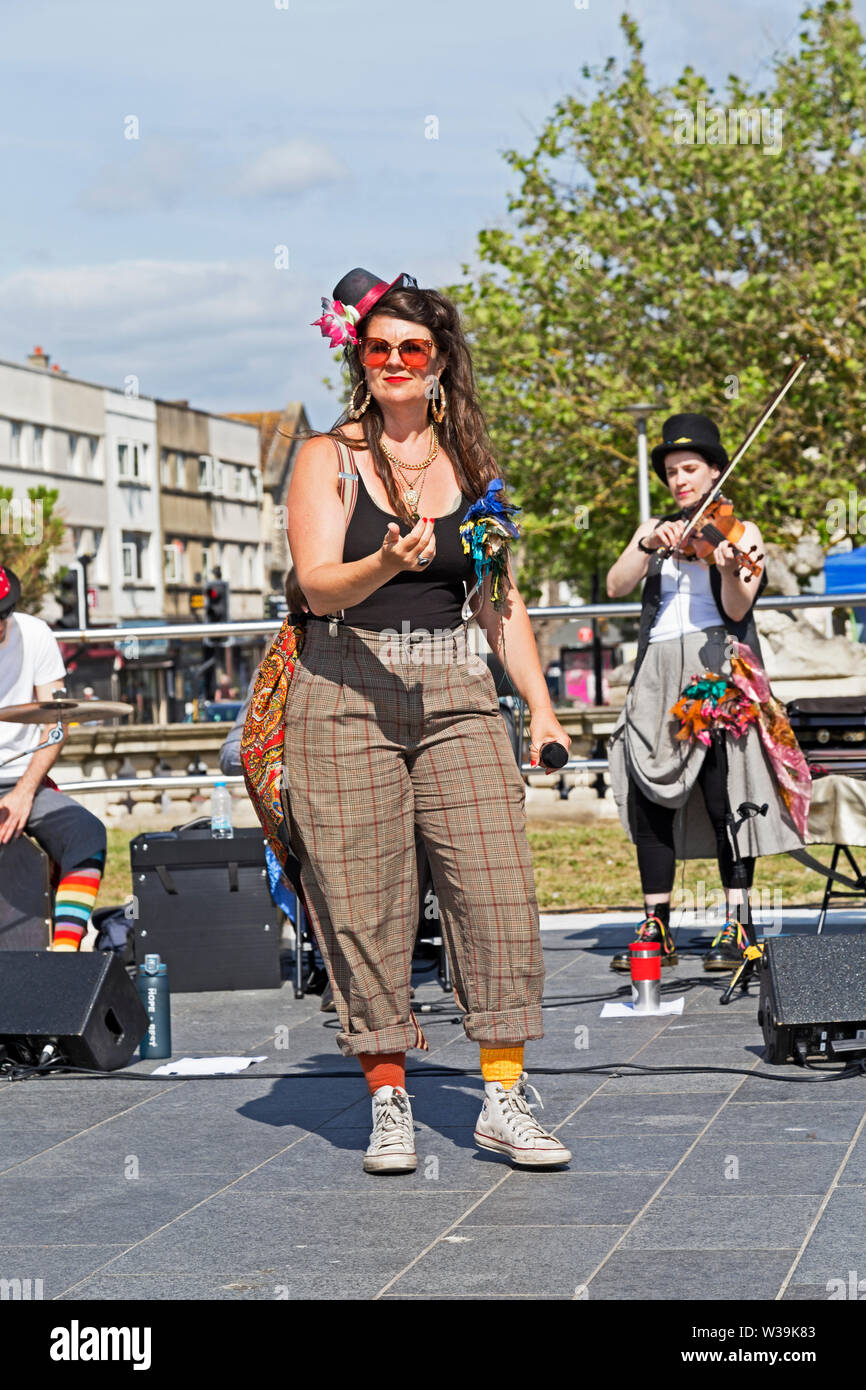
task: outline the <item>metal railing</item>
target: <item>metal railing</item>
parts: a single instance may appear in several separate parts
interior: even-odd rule
[[[282,624],[278,618],[209,624],[195,622],[149,626],[55,630],[55,636],[66,642],[115,643],[136,638],[140,640],[200,640],[236,635],[267,636],[278,631]],[[529,618],[594,619],[626,616],[637,617],[641,611],[641,602],[610,601],[606,603],[541,607],[528,607]],[[758,599],[754,608],[787,611],[800,608],[826,608],[866,606],[866,591],[847,591],[839,594],[782,596]]]
[[[63,641],[101,644],[133,640],[193,640],[238,635],[270,636],[281,628],[281,619],[270,619],[216,624],[190,623],[118,628],[90,628],[54,632]],[[57,783],[62,791],[79,793],[131,790],[183,789],[212,786],[218,777],[229,785],[243,784],[243,777],[206,773],[171,776],[155,776],[136,778],[88,779]],[[606,603],[528,607],[529,618],[584,619],[640,616],[641,602],[612,601]],[[776,596],[757,600],[754,608],[786,611],[811,608],[866,607],[866,591],[846,591],[841,593],[817,595]],[[557,771],[600,772],[608,768],[608,759],[570,759]],[[543,769],[522,762],[521,773],[536,773],[555,786]]]

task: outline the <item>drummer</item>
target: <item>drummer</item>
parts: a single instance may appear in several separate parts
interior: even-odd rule
[[[74,800],[60,793],[48,775],[60,752],[61,742],[33,751],[46,738],[46,728],[36,725],[0,721],[0,865],[4,846],[26,831],[56,863],[60,878],[55,895],[52,950],[78,951],[88,926],[104,868],[106,852],[106,833],[102,822]],[[54,691],[64,685],[65,667],[56,638],[46,623],[38,617],[16,611],[21,599],[21,582],[11,569],[0,567],[0,715],[5,707],[52,698]]]

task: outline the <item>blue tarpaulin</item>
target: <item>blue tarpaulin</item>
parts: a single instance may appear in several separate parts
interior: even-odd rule
[[[848,591],[862,591],[866,594],[866,545],[847,552],[825,556],[825,572],[826,590],[827,594]]]
[[[825,556],[825,590],[827,594],[862,591],[866,594],[866,546],[854,548],[850,551]],[[861,642],[866,638],[866,604],[851,609]]]

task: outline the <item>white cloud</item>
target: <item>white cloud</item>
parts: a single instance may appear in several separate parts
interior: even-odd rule
[[[247,167],[242,170],[237,179],[235,187],[240,194],[269,196],[298,192],[317,185],[346,177],[349,171],[346,165],[335,157],[324,144],[301,138],[294,138],[263,152]]]
[[[201,155],[192,144],[143,134],[140,140],[124,140],[120,134],[118,142],[124,153],[103,167],[95,181],[83,189],[79,197],[79,205],[85,210],[102,214],[125,215],[153,210],[168,211],[176,209],[202,181]]]
[[[297,138],[265,150],[245,161],[216,163],[212,150],[202,143],[151,136],[144,130],[139,140],[117,140],[124,152],[102,168],[93,183],[83,189],[77,202],[86,212],[124,216],[152,211],[169,212],[185,205],[196,209],[238,197],[268,197],[297,193],[346,177],[350,171],[323,143]]]
[[[32,344],[38,341],[69,376],[115,386],[129,373],[138,374],[143,395],[194,396],[217,384],[231,396],[238,389],[236,409],[243,408],[243,392],[250,390],[252,364],[266,360],[284,378],[288,353],[316,352],[318,331],[309,326],[319,312],[321,289],[307,276],[277,270],[267,261],[168,262],[151,260],[130,260],[101,265],[21,271],[0,280],[0,298],[5,306],[0,358],[23,362]],[[321,366],[325,373],[328,354],[324,348]]]

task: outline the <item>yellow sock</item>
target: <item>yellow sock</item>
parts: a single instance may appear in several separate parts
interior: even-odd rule
[[[480,1062],[482,1074],[485,1083],[499,1081],[507,1091],[518,1081],[524,1069],[524,1045],[499,1048],[480,1046]]]

